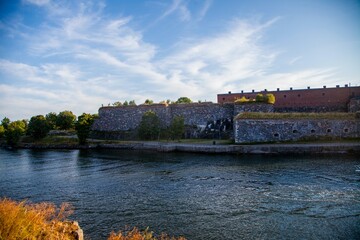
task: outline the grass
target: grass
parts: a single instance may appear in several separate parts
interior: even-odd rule
[[[30,204],[25,201],[19,202],[4,198],[0,200],[0,239],[14,240],[21,239],[43,239],[56,240],[61,239],[68,240],[75,239],[72,233],[75,230],[70,222],[66,222],[67,217],[73,213],[70,205],[65,203],[58,209],[53,203],[48,203]]]
[[[53,203],[46,203],[46,202],[34,204],[23,201],[19,202],[4,198],[0,200],[0,240],[74,240],[78,238],[76,232],[79,228],[78,225],[68,221],[67,219],[73,212],[71,205],[67,203],[63,203],[58,209]],[[187,240],[183,237],[176,238],[174,237],[170,237],[166,234],[162,234],[156,238],[148,228],[143,231],[139,231],[136,227],[127,231],[112,232],[109,236],[107,240]]]
[[[341,120],[355,120],[356,118],[356,114],[354,113],[331,112],[327,113],[272,113],[250,112],[245,112],[238,114],[235,118],[235,120],[240,119],[281,119],[285,120],[289,119],[320,119]]]
[[[25,136],[22,140],[22,143],[33,143],[41,145],[50,144],[77,144],[78,142],[78,141],[77,137],[61,136],[47,136],[44,138],[37,140],[36,140],[29,136]]]
[[[151,231],[147,228],[143,231],[139,231],[138,228],[134,227],[134,228],[128,231],[121,231],[117,233],[113,232],[109,236],[108,240],[187,240],[183,237],[178,237],[180,238],[173,237],[167,236],[169,235],[162,233],[159,237],[155,237]]]

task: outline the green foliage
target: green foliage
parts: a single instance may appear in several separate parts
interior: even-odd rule
[[[177,116],[172,119],[169,129],[171,139],[173,140],[177,139],[177,140],[181,139],[185,131],[184,118],[181,116]]]
[[[136,106],[135,100],[131,100],[130,102],[129,100],[129,105],[132,106]]]
[[[53,112],[49,112],[51,113],[48,113],[45,117],[48,125],[50,129],[51,130],[52,130],[56,129],[57,115],[57,114]]]
[[[178,98],[178,100],[174,103],[178,104],[187,103],[192,103],[192,100],[190,98],[186,97],[182,97]]]
[[[140,139],[147,140],[153,140],[158,138],[160,133],[160,120],[156,114],[156,113],[152,111],[147,111],[149,112],[145,112],[143,116],[139,125],[138,132]]]
[[[123,106],[128,106],[129,104],[127,100],[125,102],[124,100]]]
[[[1,125],[4,127],[5,131],[7,129],[9,124],[10,124],[10,119],[6,117],[3,117],[5,118],[1,121]]]
[[[146,99],[144,103],[146,105],[150,105],[154,103],[153,100],[150,99]]]
[[[35,139],[39,139],[43,138],[47,135],[50,130],[50,127],[47,120],[46,119],[43,115],[36,115],[38,116],[33,116],[30,120],[27,133]]]
[[[26,130],[26,125],[24,121],[20,120],[18,120],[10,123],[5,131],[5,135],[7,143],[8,144],[11,146],[15,146],[19,143],[21,136],[23,136],[25,134]]]
[[[255,99],[257,103],[258,102],[264,102],[264,95],[260,93],[258,94],[257,94]]]
[[[122,103],[119,101],[117,101],[112,104],[112,105],[116,107],[122,106]]]
[[[91,127],[97,115],[93,115],[85,113],[84,113],[80,116],[79,116],[77,121],[75,124],[75,128],[77,132],[78,139],[80,144],[85,144],[91,130]]]
[[[5,129],[1,124],[0,126],[0,138],[3,138],[5,135]]]
[[[56,126],[61,130],[67,130],[72,129],[74,128],[74,124],[76,119],[76,116],[70,111],[63,111],[58,114],[56,122]]]

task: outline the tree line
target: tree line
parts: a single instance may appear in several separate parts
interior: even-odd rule
[[[45,115],[38,115],[31,117],[29,121],[25,120],[10,121],[10,119],[6,117],[1,121],[0,130],[0,138],[4,138],[9,146],[16,146],[24,135],[30,136],[35,141],[45,138],[51,130],[55,130],[76,131],[79,143],[84,145],[91,131],[91,127],[97,117],[97,114],[92,114],[84,113],[78,117],[70,111],[63,111],[58,114],[51,112]],[[152,111],[149,111],[144,113],[137,129],[138,138],[142,140],[154,140],[165,139],[180,140],[183,136],[185,129],[184,118],[181,116],[177,116],[173,118],[169,126],[163,126],[159,118],[156,113]]]
[[[79,140],[79,143],[82,144],[86,143],[86,139],[90,133],[91,127],[97,115],[93,114],[84,113],[77,118],[75,114],[70,111],[66,110],[61,112],[58,114],[51,112],[45,115],[38,115],[34,116],[29,120],[24,120],[10,121],[10,119],[6,117],[1,121],[0,130],[0,137],[4,137],[8,145],[13,146],[18,144],[22,136],[26,135],[31,136],[34,140],[38,140],[46,137],[48,133],[52,130],[75,130]]]

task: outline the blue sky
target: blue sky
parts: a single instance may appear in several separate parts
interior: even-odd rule
[[[195,101],[199,100],[216,102],[216,93],[234,92],[282,88],[280,89],[331,86],[348,84],[360,86],[360,2],[356,0],[256,0],[249,1],[225,0],[133,0],[103,1],[1,0],[0,8],[0,119],[6,116],[13,120],[27,118],[36,115],[71,110],[78,115],[84,112],[95,113],[102,104],[107,105],[116,101],[134,100],[139,104],[150,98],[156,102],[168,99],[174,100],[185,95]]]

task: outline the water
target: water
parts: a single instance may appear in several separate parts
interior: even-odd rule
[[[253,156],[207,155],[175,153],[167,154],[148,152],[135,152],[119,150],[78,150],[48,151],[20,150],[14,151],[0,150],[0,196],[18,200],[27,199],[33,202],[48,201],[57,203],[70,202],[75,208],[75,213],[72,218],[78,220],[85,233],[86,239],[105,239],[112,230],[123,229],[126,225],[144,228],[148,226],[157,233],[166,232],[172,235],[182,235],[190,239],[360,239],[360,174],[355,172],[355,166],[360,164],[360,157],[343,155],[322,157],[306,156]]]

